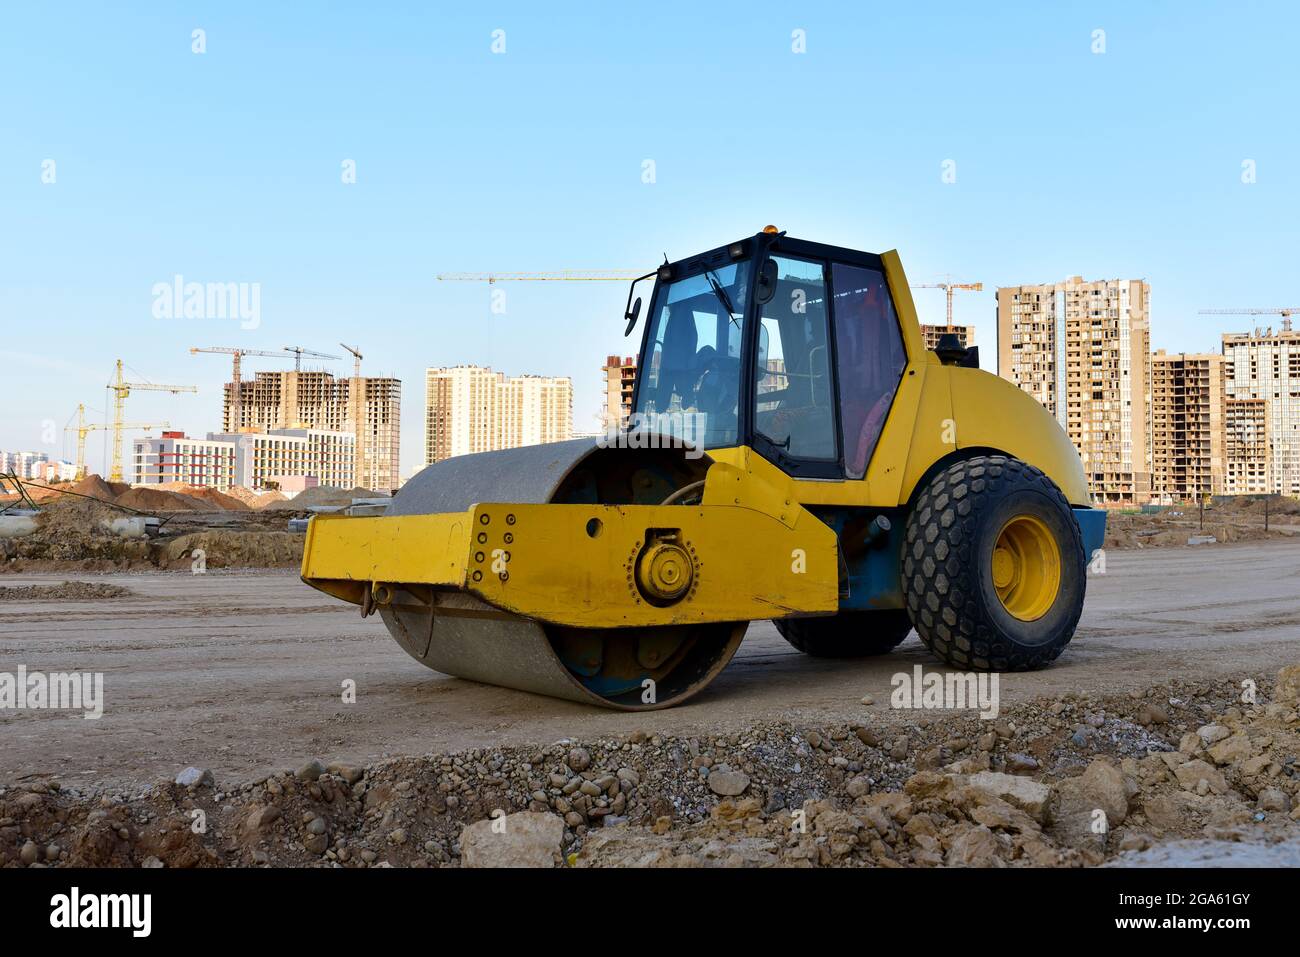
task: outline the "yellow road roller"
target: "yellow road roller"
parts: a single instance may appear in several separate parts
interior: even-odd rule
[[[729,663],[751,621],[770,620],[791,645],[810,656],[847,657],[888,653],[914,629],[932,654],[956,669],[1005,671],[1038,668],[1053,661],[1071,639],[1082,609],[1088,561],[1104,540],[1105,512],[1092,507],[1079,455],[1054,417],[1029,395],[978,367],[978,354],[949,335],[927,349],[897,253],[875,254],[797,239],[769,226],[755,235],[660,267],[631,283],[624,335],[642,326],[636,385],[628,422],[600,437],[453,457],[431,464],[402,487],[381,517],[315,516],[309,524],[302,567],[305,582],[380,616],[400,647],[427,667],[450,675],[628,711],[674,706],[700,691]]]

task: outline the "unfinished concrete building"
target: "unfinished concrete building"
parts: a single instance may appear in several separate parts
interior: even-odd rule
[[[1038,399],[1058,420],[1079,451],[1096,503],[1107,506],[1145,504],[1151,497],[1149,284],[1142,280],[1085,281],[1077,275],[1060,283],[998,288],[998,373]]]
[[[1270,328],[1241,333],[1227,333],[1222,336],[1223,354],[1231,364],[1231,373],[1227,382],[1227,394],[1230,399],[1258,399],[1265,403],[1267,455],[1267,492],[1300,497],[1300,331],[1289,329],[1289,321],[1276,333]]]
[[[1255,495],[1268,493],[1270,486],[1269,478],[1271,470],[1267,402],[1263,399],[1241,399],[1227,398],[1225,402],[1225,456],[1224,495]]]
[[[1159,349],[1151,358],[1151,422],[1152,500],[1159,504],[1193,503],[1208,495],[1223,494],[1225,485],[1226,398],[1223,356],[1215,354],[1171,354]]]
[[[616,355],[610,355],[601,370],[604,381],[605,401],[601,411],[601,424],[602,432],[626,426],[632,412],[632,403],[637,374],[637,361],[635,357],[620,357]]]
[[[932,350],[938,346],[940,337],[946,334],[953,334],[957,336],[962,346],[967,347],[974,345],[975,329],[974,325],[937,325],[921,324],[921,329],[926,348]]]
[[[390,490],[399,487],[401,381],[386,377],[358,377],[338,378],[325,371],[259,371],[252,380],[240,380],[240,422],[233,422],[233,383],[224,386],[223,432],[265,432],[282,429],[314,429],[352,434],[358,441],[352,484],[378,490]]]

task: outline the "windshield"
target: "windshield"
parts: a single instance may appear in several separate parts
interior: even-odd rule
[[[738,406],[741,375],[741,346],[750,262],[744,261],[658,286],[649,319],[650,324],[634,423],[637,427],[674,435],[705,449],[738,445]]]

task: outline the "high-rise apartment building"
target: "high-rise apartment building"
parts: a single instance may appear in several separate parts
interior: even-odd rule
[[[601,370],[604,381],[605,401],[601,411],[602,432],[626,426],[632,412],[632,404],[637,375],[637,361],[635,357],[620,357],[616,355],[610,355]]]
[[[426,425],[425,464],[459,455],[567,440],[572,437],[572,381],[566,377],[519,376],[511,377],[484,367],[458,366],[447,368],[426,369]]]
[[[1266,421],[1265,438],[1267,445],[1267,492],[1300,497],[1300,332],[1288,328],[1289,322],[1279,331],[1256,329],[1252,332],[1223,334],[1223,355],[1232,366],[1227,385],[1227,397],[1236,400],[1256,399],[1263,401]]]
[[[1151,493],[1149,347],[1149,285],[1143,280],[1085,281],[1079,275],[1058,283],[998,288],[998,373],[1035,397],[1056,417],[1080,453],[1095,502],[1102,505],[1130,505],[1148,502]]]
[[[1227,398],[1225,402],[1225,454],[1224,495],[1265,494],[1270,490],[1269,478],[1271,470],[1270,448],[1268,437],[1268,412],[1266,400]],[[1230,368],[1227,378],[1231,378]]]
[[[1226,465],[1226,419],[1225,362],[1223,356],[1215,354],[1171,354],[1159,349],[1151,358],[1151,480],[1153,501],[1164,504],[1194,502],[1205,496],[1224,494]]]
[[[325,371],[259,371],[251,380],[241,380],[240,422],[233,422],[233,384],[227,383],[224,389],[223,432],[265,432],[284,429],[312,429],[356,435],[358,451],[353,474],[343,484],[385,490],[399,487],[401,381],[386,377],[336,377]]]

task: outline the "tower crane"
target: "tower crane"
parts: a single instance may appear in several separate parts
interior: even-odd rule
[[[232,432],[238,432],[242,426],[241,357],[248,355],[282,358],[287,358],[288,352],[283,350],[279,352],[229,347],[193,347],[189,350],[191,354],[204,353],[227,354],[232,356],[232,380],[233,384],[230,419]]]
[[[950,328],[953,324],[953,295],[955,290],[983,291],[983,282],[967,283],[955,283],[946,281],[937,283],[912,284],[912,288],[937,288],[945,290],[946,296],[946,325]]]
[[[123,376],[123,360],[117,359],[115,377],[107,386],[114,394],[113,441],[113,448],[109,481],[122,481],[122,433],[126,426],[124,421],[125,401],[132,391],[165,391],[173,394],[186,393],[197,393],[197,387],[190,385],[169,385],[127,382]]]
[[[567,270],[559,272],[458,273],[437,274],[435,278],[440,281],[485,281],[491,284],[502,281],[628,281],[638,278],[642,273],[626,271],[621,272],[607,271],[585,271]]]
[[[466,272],[437,274],[435,278],[440,281],[474,281],[492,284],[509,281],[631,281],[642,277],[635,271],[589,271],[567,270],[559,272],[492,272],[484,273]],[[983,282],[961,283],[947,281],[939,283],[917,284],[911,288],[940,288],[946,291],[946,327],[922,326],[923,335],[936,335],[953,327],[953,295],[955,290],[983,291]]]
[[[301,372],[301,360],[304,355],[311,357],[332,360],[337,360],[342,357],[322,353],[295,346],[284,347],[286,352],[295,354],[295,372]]]
[[[1282,307],[1278,308],[1246,308],[1224,309],[1207,309],[1199,310],[1197,314],[1208,315],[1235,315],[1239,316],[1254,315],[1278,315],[1282,317],[1281,322],[1283,331],[1291,332],[1292,316],[1300,313],[1300,307]]]
[[[340,342],[340,346],[354,356],[354,378],[360,378],[360,364],[363,357],[358,347],[348,346],[347,344]]]
[[[360,376],[361,361],[363,357],[358,348],[341,342],[338,344],[354,357],[354,372],[353,379],[349,386],[349,401],[355,434],[354,455],[354,485],[366,485],[369,477],[363,474],[365,463],[369,461],[369,457],[365,455],[364,426],[365,395]]]
[[[65,426],[65,432],[75,432],[77,437],[76,456],[76,477],[78,481],[86,476],[85,456],[85,446],[88,433],[92,431],[109,429],[114,427],[107,423],[85,423],[85,404],[79,404],[77,408],[77,426]],[[121,428],[125,430],[133,430],[138,429],[147,431],[156,428],[169,428],[169,422],[165,421],[158,423],[122,423]]]
[[[567,270],[559,272],[522,272],[482,273],[466,272],[438,274],[435,278],[440,281],[477,281],[492,284],[504,281],[629,281],[640,278],[641,274],[633,271],[585,271]],[[952,325],[952,311],[953,291],[958,289],[976,291],[983,291],[982,283],[961,283],[943,282],[930,284],[916,284],[911,288],[943,288],[947,294],[947,315],[948,325]]]

